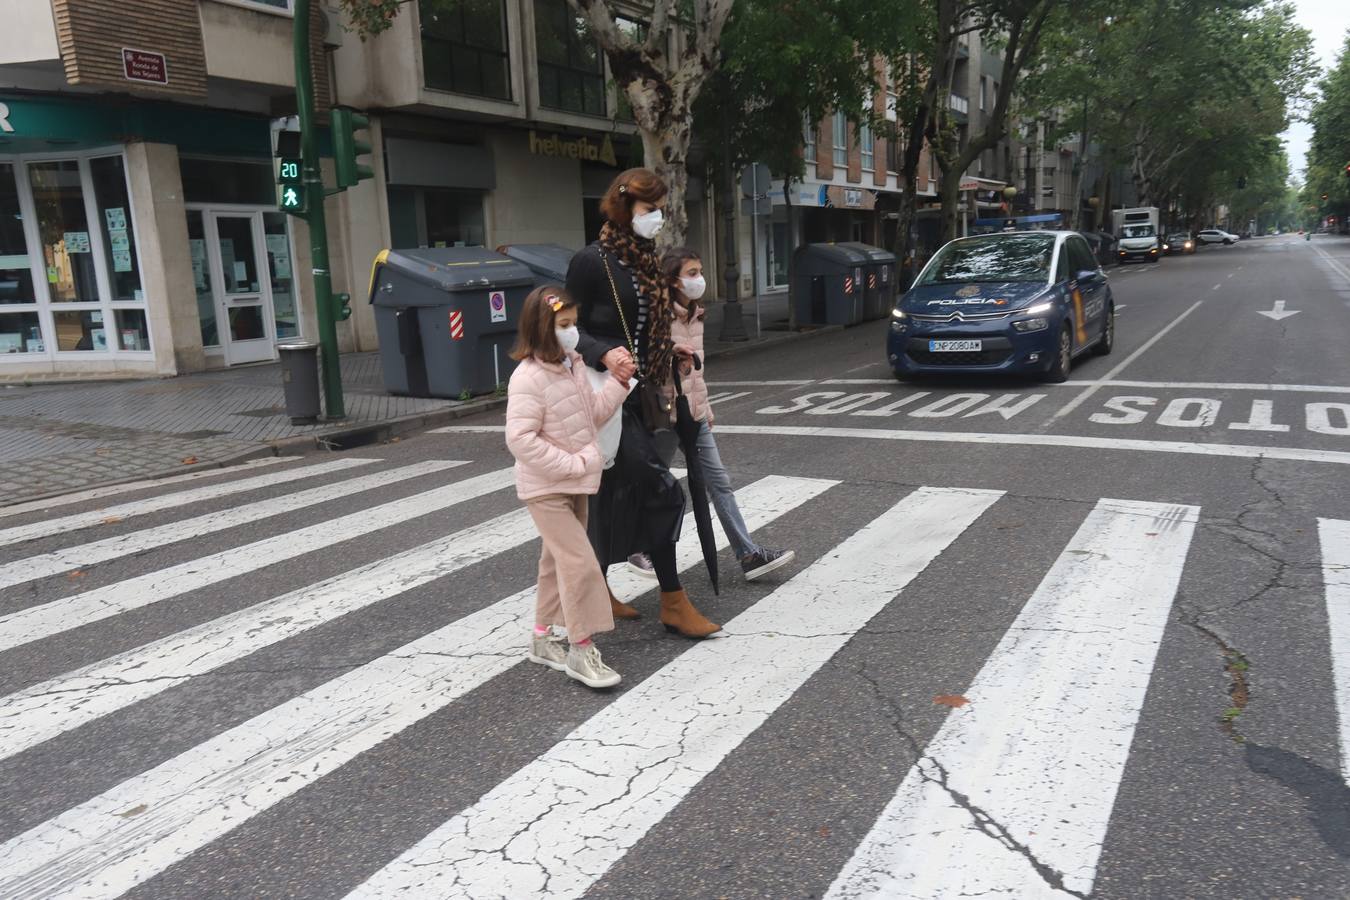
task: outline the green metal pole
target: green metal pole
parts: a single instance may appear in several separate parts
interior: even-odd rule
[[[294,0],[294,20],[293,29],[297,103],[301,132],[302,180],[305,187],[306,217],[310,232],[314,289],[319,332],[321,377],[327,419],[343,419],[345,414],[331,285],[324,204],[325,196],[314,122],[314,92],[310,56],[309,24],[310,20],[310,0]]]

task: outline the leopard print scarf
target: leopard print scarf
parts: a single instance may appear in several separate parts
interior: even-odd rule
[[[671,335],[671,325],[674,314],[673,297],[662,275],[654,242],[637,236],[630,230],[618,228],[607,222],[602,228],[599,243],[604,250],[618,259],[634,273],[641,295],[647,299],[647,357],[642,375],[647,382],[659,386],[670,380],[674,351]]]

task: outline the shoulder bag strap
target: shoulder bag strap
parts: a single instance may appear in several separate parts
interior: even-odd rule
[[[608,261],[606,254],[603,250],[599,250],[609,283],[614,304],[618,312],[630,353],[635,363],[638,359],[638,352],[627,322]]]

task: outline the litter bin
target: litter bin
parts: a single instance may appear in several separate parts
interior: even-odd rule
[[[312,424],[317,421],[320,409],[320,395],[318,369],[318,343],[303,341],[291,341],[277,346],[280,359],[286,413],[293,425]]]
[[[375,260],[370,287],[370,301],[374,309],[385,388],[392,394],[426,397],[456,398],[464,394],[485,394],[506,383],[516,364],[508,355],[513,345],[524,298],[534,286],[535,276],[524,264],[485,248],[452,247],[383,251]]]
[[[862,319],[870,320],[888,316],[894,307],[895,295],[895,278],[896,256],[891,252],[875,246],[854,242],[837,244],[855,251],[867,258],[863,275],[863,290]]]
[[[504,245],[497,248],[498,252],[525,265],[535,276],[535,287],[551,284],[564,285],[568,268],[575,251],[561,245],[560,244],[518,244]]]
[[[816,243],[802,246],[796,253],[794,296],[797,323],[824,325],[854,325],[862,320],[863,288],[863,273],[869,259],[860,252],[842,244]]]

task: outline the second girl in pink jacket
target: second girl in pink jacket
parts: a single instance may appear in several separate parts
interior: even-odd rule
[[[523,304],[513,357],[521,363],[510,378],[506,419],[506,442],[515,459],[517,495],[524,500],[542,538],[535,623],[528,659],[564,673],[594,689],[618,685],[621,676],[604,663],[591,635],[614,628],[608,588],[586,532],[588,497],[598,490],[604,462],[598,442],[598,425],[617,412],[628,394],[627,386],[610,377],[600,392],[593,391],[582,358],[575,351],[578,337],[576,305],[561,287],[545,286],[532,291]],[[568,647],[552,630],[553,624],[566,627]]]

